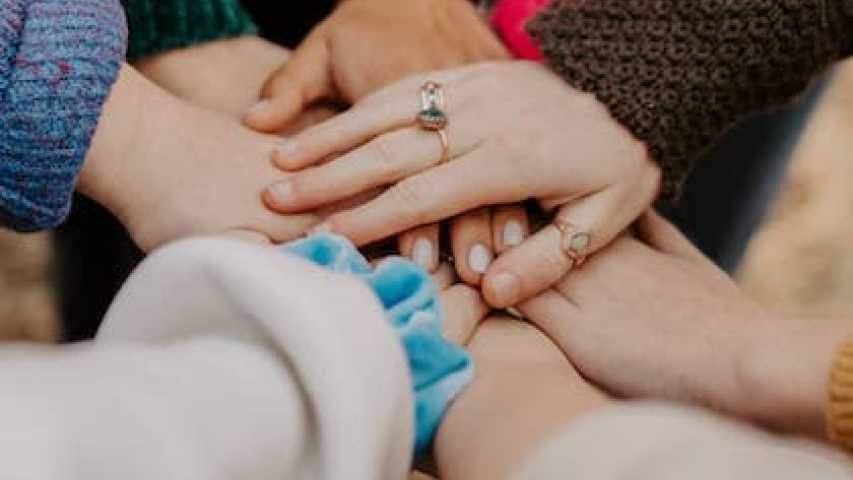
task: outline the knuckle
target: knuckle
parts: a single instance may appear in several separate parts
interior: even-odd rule
[[[401,165],[394,153],[393,141],[387,136],[383,136],[374,140],[371,145],[371,155],[380,174],[387,177],[392,177],[401,174]]]
[[[514,192],[518,195],[522,194],[536,187],[538,183],[538,174],[542,173],[540,168],[531,168],[532,165],[540,165],[536,139],[529,135],[519,134],[505,134],[493,139],[492,146],[495,152],[495,157],[501,159],[500,165],[504,167],[504,173],[515,179],[510,185],[525,191]]]
[[[397,206],[403,219],[409,223],[420,224],[427,223],[427,213],[424,207],[429,189],[425,181],[418,177],[410,177],[398,183],[391,189],[392,195],[392,199]]]
[[[539,270],[541,279],[538,280],[537,283],[551,283],[556,281],[563,277],[571,268],[570,260],[560,246],[556,248],[543,250],[539,253],[541,263]]]

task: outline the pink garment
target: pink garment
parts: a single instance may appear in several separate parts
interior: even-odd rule
[[[539,48],[527,32],[525,27],[528,21],[537,13],[551,3],[552,0],[498,0],[493,9],[490,16],[490,21],[493,27],[502,39],[507,47],[517,58],[529,60],[541,60],[543,56]]]

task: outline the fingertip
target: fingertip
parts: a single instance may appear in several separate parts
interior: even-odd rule
[[[303,160],[305,159],[299,156],[300,150],[299,144],[294,139],[282,139],[275,147],[272,154],[272,161],[275,166],[280,169],[290,171],[299,170],[309,165]]]
[[[243,123],[248,127],[261,132],[268,133],[276,133],[281,131],[301,112],[304,105],[298,92],[294,92],[289,94],[280,94],[262,99],[248,110],[243,117]]]
[[[521,280],[513,271],[501,269],[493,273],[487,273],[483,280],[482,292],[487,303],[494,308],[498,308],[502,309],[511,307],[521,300]]]
[[[291,182],[285,180],[277,182],[266,187],[262,193],[262,201],[268,209],[276,213],[282,214],[293,213],[294,209],[292,203],[292,189]]]

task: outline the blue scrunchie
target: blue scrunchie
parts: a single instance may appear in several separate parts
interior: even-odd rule
[[[395,257],[389,258],[373,269],[357,249],[345,238],[329,234],[320,234],[285,245],[284,250],[309,260],[331,271],[354,275],[366,282],[381,301],[388,321],[399,337],[405,350],[414,387],[415,409],[415,452],[418,456],[428,448],[450,402],[473,379],[473,364],[470,355],[463,349],[445,340],[442,335],[443,311],[439,303],[436,290],[430,276],[422,269],[406,259]]]

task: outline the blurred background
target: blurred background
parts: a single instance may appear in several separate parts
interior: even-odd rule
[[[841,66],[818,106],[797,146],[792,163],[779,195],[747,249],[746,257],[736,273],[737,279],[750,295],[769,306],[789,313],[806,312],[825,314],[853,313],[853,190],[853,62]],[[55,292],[51,239],[50,234],[20,235],[0,230],[0,339],[51,342],[59,339],[58,297]]]

